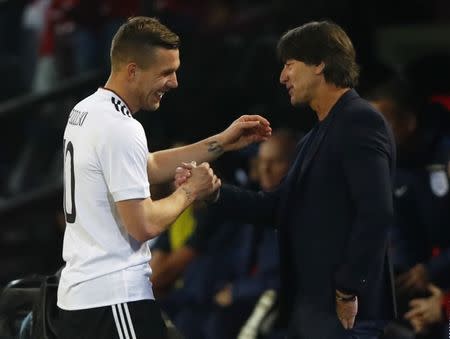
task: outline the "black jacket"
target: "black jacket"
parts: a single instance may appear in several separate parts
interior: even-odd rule
[[[359,309],[357,320],[377,320],[394,318],[395,310],[391,275],[388,262],[388,229],[393,221],[392,182],[395,165],[395,146],[392,134],[384,118],[354,91],[350,90],[341,97],[324,120],[315,129],[315,136],[308,142],[312,132],[308,133],[299,144],[297,157],[286,177],[275,192],[252,192],[229,186],[224,186],[216,206],[222,215],[257,224],[273,224],[277,225],[280,247],[282,303],[282,318],[290,322],[290,326],[305,328],[324,325],[327,319],[337,324],[334,296],[336,288],[357,294],[359,298]]]

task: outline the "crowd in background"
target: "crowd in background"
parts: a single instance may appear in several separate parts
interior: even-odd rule
[[[79,97],[71,97],[46,103],[17,117],[1,116],[1,103],[21,95],[45,93],[78,76],[94,71],[107,75],[110,39],[122,22],[132,15],[155,15],[181,36],[181,67],[178,73],[180,88],[164,97],[162,108],[156,112],[139,112],[135,117],[143,123],[152,151],[179,141],[193,141],[220,129],[241,113],[258,113],[268,117],[276,131],[271,141],[224,157],[212,165],[224,180],[255,189],[273,190],[285,174],[297,143],[316,121],[309,109],[291,109],[287,95],[278,83],[281,66],[275,54],[277,39],[281,33],[310,19],[330,18],[345,27],[355,44],[362,70],[358,91],[384,115],[392,127],[397,143],[398,158],[394,192],[396,223],[391,231],[394,272],[400,320],[390,327],[392,338],[401,338],[399,333],[417,333],[418,338],[447,339],[450,302],[447,293],[450,289],[450,42],[441,50],[421,55],[406,63],[390,64],[378,59],[375,30],[382,25],[399,24],[450,24],[450,6],[447,1],[430,1],[426,3],[399,1],[403,12],[394,9],[385,1],[371,2],[346,0],[338,1],[201,1],[163,0],[149,1],[127,0],[44,0],[14,1],[2,0],[0,5],[0,107],[2,154],[0,161],[0,207],[51,182],[61,182],[61,154],[62,132],[70,107]],[[276,338],[283,334],[276,327],[276,294],[279,287],[276,231],[270,228],[222,223],[203,206],[194,206],[181,215],[170,230],[152,243],[153,286],[164,311],[187,338],[233,338],[255,330],[255,321],[249,321],[265,292],[274,291],[263,322],[272,325],[258,330],[267,338]],[[43,206],[34,203],[25,211],[7,213],[0,226],[1,247],[9,252],[1,266],[0,281],[3,285],[23,272],[50,273],[62,265],[60,254],[64,225],[59,192]],[[173,188],[153,186],[151,195],[162,197]],[[85,92],[93,92],[95,88],[85,88]]]

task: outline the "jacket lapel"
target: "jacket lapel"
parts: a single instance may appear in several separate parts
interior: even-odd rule
[[[343,104],[351,100],[360,97],[355,90],[351,89],[343,95],[341,97],[332,108],[329,114],[320,127],[311,143],[307,142],[311,136],[311,132],[308,133],[299,144],[299,149],[297,157],[291,169],[286,178],[286,182],[284,192],[282,192],[278,215],[279,224],[281,225],[285,219],[288,213],[286,213],[290,206],[289,204],[292,200],[290,197],[295,187],[299,185],[304,177],[309,166],[317,153],[324,138],[334,118],[335,112],[339,111]],[[305,152],[307,153],[303,156],[301,155]]]
[[[306,134],[298,144],[296,153],[297,155],[287,175],[283,184],[283,189],[280,196],[280,202],[278,210],[278,219],[280,223],[286,214],[285,212],[288,207],[289,198],[295,186],[296,179],[300,171],[302,162],[303,154],[306,150],[305,144],[306,146],[312,133],[311,131]]]
[[[317,133],[312,141],[309,145],[308,149],[302,162],[296,179],[296,186],[300,183],[313,159],[319,149],[319,147],[325,135],[332,120],[332,115],[329,118],[323,121]]]
[[[335,104],[330,111],[328,116],[322,121],[320,128],[311,144],[310,144],[303,162],[299,165],[301,166],[296,182],[297,186],[300,183],[313,159],[319,149],[320,145],[326,134],[330,125],[332,124],[333,119],[336,112],[339,111],[343,104],[351,100],[359,97],[357,93],[352,89],[342,95]]]

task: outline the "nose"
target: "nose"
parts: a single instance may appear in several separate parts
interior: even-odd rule
[[[281,84],[285,84],[287,81],[286,66],[284,66],[280,74],[280,78],[279,79]]]
[[[170,88],[177,88],[178,86],[177,76],[175,72],[174,72],[169,79],[167,83]]]

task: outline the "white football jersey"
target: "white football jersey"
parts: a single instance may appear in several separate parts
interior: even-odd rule
[[[70,113],[64,136],[64,208],[66,220],[63,249],[63,259],[67,263],[62,273],[58,290],[58,307],[67,310],[74,310],[105,306],[145,299],[154,299],[150,281],[151,270],[149,264],[151,256],[147,243],[140,243],[130,236],[122,224],[116,210],[115,201],[150,197],[147,169],[148,148],[145,133],[141,124],[131,116],[130,111],[125,102],[116,93],[100,87],[95,93],[78,103]]]

